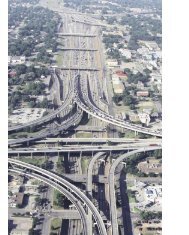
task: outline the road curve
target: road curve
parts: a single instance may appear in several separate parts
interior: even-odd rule
[[[59,133],[61,131],[66,130],[71,127],[71,126],[76,125],[81,121],[83,113],[84,112],[80,110],[71,117],[66,120],[58,127],[54,130],[50,129],[45,131],[40,134],[41,133],[34,135],[36,136],[26,138],[16,139],[12,139],[8,141],[8,143],[9,145],[14,144],[18,144],[30,141],[32,141],[44,138],[50,135],[55,135]]]
[[[69,105],[73,98],[73,89],[71,89],[71,86],[70,89],[70,91],[66,98],[63,104],[59,108],[55,110],[51,113],[35,120],[33,121],[28,122],[24,124],[16,125],[18,126],[13,126],[8,128],[8,131],[14,131],[18,130],[34,125],[38,125],[46,122],[51,120],[52,119],[58,114],[64,110],[65,110],[65,108]],[[68,85],[70,86],[72,85]]]
[[[112,116],[106,113],[100,109],[96,106],[94,106],[90,101],[89,105],[86,104],[81,100],[80,95],[78,91],[79,87],[79,76],[80,75],[76,76],[74,84],[74,100],[77,105],[86,112],[91,115],[101,120],[112,124],[123,128],[138,132],[154,136],[162,137],[162,133],[159,131],[154,131],[147,128],[142,127],[129,123],[117,118],[115,118]],[[86,103],[86,100],[85,101]]]
[[[51,181],[52,180],[47,179],[44,177],[34,173],[27,173],[22,170],[18,169],[9,169],[9,171],[20,174],[27,175],[28,177],[32,177],[42,181],[43,182],[47,184],[60,192],[66,196],[75,206],[79,212],[80,215],[82,220],[84,232],[85,234],[86,235],[90,234],[91,235],[89,231],[90,231],[90,229],[87,222],[87,217],[84,209],[80,202],[67,190],[56,183]]]
[[[161,147],[143,147],[145,148],[140,148],[136,150],[126,153],[117,158],[113,163],[110,169],[109,178],[109,184],[110,202],[110,209],[111,217],[112,231],[112,235],[117,235],[119,234],[118,230],[117,215],[116,198],[115,191],[114,176],[115,170],[119,163],[125,159],[126,158],[133,155],[134,154],[142,152],[154,150],[161,149]]]
[[[94,156],[93,157],[89,164],[87,172],[87,177],[86,188],[87,196],[88,196],[91,201],[92,199],[92,179],[93,173],[92,175],[93,166],[96,160],[104,154],[106,153],[100,152],[98,153]],[[89,211],[88,215],[88,219],[89,223],[92,223],[92,215],[90,211]]]
[[[105,226],[101,216],[100,215],[98,211],[94,205],[83,192],[79,191],[81,190],[79,189],[66,180],[60,177],[53,173],[35,166],[18,160],[8,158],[8,162],[18,166],[20,166],[33,171],[37,174],[49,179],[52,181],[60,184],[67,189],[69,189],[76,198],[84,203],[90,209],[97,224],[99,232],[99,235],[107,235]]]
[[[86,190],[89,195],[92,196],[92,175],[93,175],[92,173],[94,164],[96,160],[105,154],[104,152],[98,152],[98,153],[94,155],[89,164],[87,172],[87,179]]]

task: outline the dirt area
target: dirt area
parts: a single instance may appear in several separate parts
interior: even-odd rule
[[[37,119],[42,117],[44,112],[46,111],[46,109],[38,108],[22,108],[20,109],[14,110],[12,114],[12,115],[9,116],[9,121],[13,123],[25,123],[36,120]]]
[[[33,219],[31,218],[30,218],[14,217],[13,221],[13,225],[15,229],[15,230],[19,230],[20,232],[21,233],[16,233],[18,234],[22,234],[21,232],[22,231],[23,233],[24,234],[25,234],[24,232],[30,229],[31,228],[32,228]],[[16,224],[16,229],[15,227]]]

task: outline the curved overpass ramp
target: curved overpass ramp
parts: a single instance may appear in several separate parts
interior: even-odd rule
[[[134,131],[150,135],[160,137],[162,137],[162,133],[160,131],[150,130],[150,129],[135,125],[128,122],[124,122],[123,120],[116,118],[106,113],[100,109],[96,106],[91,103],[87,97],[87,101],[85,98],[85,102],[83,102],[80,96],[82,95],[79,92],[79,76],[80,75],[76,76],[74,84],[74,100],[77,104],[79,107],[92,116],[93,116],[101,120],[120,127]]]
[[[89,235],[88,234],[92,235],[92,233],[90,233],[90,229],[87,222],[87,217],[84,209],[82,205],[70,192],[56,183],[44,177],[34,173],[27,173],[20,169],[9,169],[9,171],[19,174],[27,175],[28,177],[32,177],[37,179],[47,184],[57,190],[61,193],[65,195],[75,206],[79,212],[80,216],[82,220],[84,232],[85,235]]]
[[[94,205],[88,198],[85,194],[81,192],[78,188],[70,183],[66,180],[60,177],[53,173],[35,166],[18,160],[8,158],[8,162],[14,165],[19,166],[32,171],[36,174],[44,177],[52,182],[57,183],[68,190],[80,201],[89,208],[96,222],[98,227],[99,235],[107,235],[105,226],[101,216],[100,215],[98,211]]]
[[[134,154],[142,152],[155,150],[160,149],[162,148],[160,147],[143,147],[145,148],[140,148],[136,150],[132,151],[122,155],[115,160],[110,169],[109,178],[109,183],[110,201],[110,207],[111,217],[112,231],[112,235],[118,235],[119,233],[118,229],[117,216],[116,198],[115,192],[114,177],[115,170],[119,163],[123,161],[124,159],[133,155]]]
[[[48,136],[55,135],[59,133],[61,131],[66,130],[72,126],[74,125],[78,125],[82,118],[83,113],[84,112],[80,110],[76,113],[70,118],[69,118],[63,122],[60,126],[61,127],[57,127],[55,130],[49,129],[49,130],[47,129],[41,133],[34,135],[36,136],[25,138],[9,140],[8,143],[9,145],[14,144],[18,144],[30,141],[32,141],[44,138]]]

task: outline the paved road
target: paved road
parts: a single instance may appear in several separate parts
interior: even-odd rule
[[[15,126],[10,127],[9,126],[8,131],[13,131],[18,130],[31,126],[42,124],[50,120],[51,120],[57,116],[55,115],[57,115],[64,110],[65,110],[68,105],[69,105],[73,98],[73,88],[72,90],[70,86],[70,91],[65,100],[62,106],[61,106],[57,109],[50,113],[51,114],[46,115],[43,117],[27,123],[26,124],[22,124]]]
[[[44,138],[48,136],[55,135],[59,134],[59,132],[67,130],[70,127],[76,125],[81,121],[83,114],[84,113],[80,110],[78,110],[78,112],[74,114],[63,122],[62,123],[61,125],[55,128],[48,128],[41,132],[42,133],[34,134],[34,136],[26,138],[14,139],[10,139],[8,142],[9,145],[18,144],[26,142],[33,141]]]
[[[47,177],[41,176],[40,174],[32,173],[27,173],[25,172],[21,169],[10,169],[8,170],[16,173],[25,175],[29,177],[33,177],[44,182],[52,187],[56,189],[65,195],[75,206],[78,210],[79,212],[83,223],[85,235],[93,235],[89,232],[90,230],[88,226],[86,213],[82,205],[75,196],[66,189],[63,187],[59,185],[61,184],[56,183],[52,180]],[[40,167],[39,169],[41,170]]]
[[[80,219],[80,216],[77,210],[70,210],[66,209],[62,210],[53,210],[53,209],[49,211],[44,211],[40,213],[44,214],[48,214],[48,216],[52,218],[54,217],[58,217],[64,219]],[[8,211],[9,216],[13,216],[14,213],[19,213],[23,214],[27,212],[28,212],[36,213],[36,210],[30,210],[22,208],[21,209],[17,208],[9,208]],[[38,212],[37,212],[37,213],[41,214]]]
[[[9,149],[8,152],[10,154],[14,154],[23,153],[27,154],[32,153],[42,153],[69,152],[82,152],[101,151],[109,151],[114,152],[112,151],[131,150],[143,147],[147,149],[149,148],[149,144],[138,144],[136,143],[132,144],[128,143],[130,144],[121,144],[113,146],[95,146],[89,145],[75,146],[57,147],[38,148],[25,148]],[[162,146],[160,145],[155,145],[158,146]]]
[[[146,148],[140,148],[136,150],[126,153],[117,158],[113,163],[110,169],[109,177],[110,201],[111,216],[112,230],[112,235],[117,235],[119,234],[118,230],[117,215],[116,199],[114,181],[114,176],[115,170],[119,163],[120,163],[126,158],[133,155],[134,154],[138,153],[152,150],[161,149],[161,147],[148,147]]]
[[[9,163],[13,164],[17,166],[23,167],[27,169],[36,172],[34,173],[32,172],[28,175],[34,176],[37,178],[42,179],[42,178],[47,180],[50,181],[56,188],[57,182],[66,188],[67,191],[69,189],[72,193],[71,195],[78,198],[79,200],[86,204],[91,211],[97,224],[99,232],[100,235],[107,235],[105,227],[102,219],[99,213],[96,208],[93,204],[84,193],[83,193],[75,186],[70,183],[64,179],[60,177],[55,174],[40,168],[27,163],[22,162],[17,160],[9,159]],[[89,227],[87,231],[90,231]],[[85,222],[87,221],[82,221]]]
[[[87,142],[94,143],[108,143],[106,142],[113,143],[140,143],[157,144],[161,144],[162,140],[160,139],[137,139],[119,138],[45,138],[47,139],[37,141],[37,143],[59,143],[57,142],[64,143],[89,143]]]
[[[80,75],[76,76],[74,84],[74,100],[81,109],[82,109],[89,114],[104,121],[117,126],[131,130],[142,133],[154,136],[158,136],[161,137],[162,135],[160,131],[156,131],[146,128],[129,123],[117,118],[115,118],[110,115],[106,113],[100,109],[95,105],[89,101],[85,93],[85,98],[81,98],[84,94],[83,90],[81,95],[80,88],[80,86],[79,81]]]

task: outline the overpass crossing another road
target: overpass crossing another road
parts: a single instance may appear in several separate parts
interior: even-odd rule
[[[9,164],[11,164],[12,168],[8,169],[13,171],[18,169],[19,172],[23,170],[23,174],[25,174],[29,176],[34,177],[45,182],[46,181],[47,182],[56,188],[62,188],[58,191],[66,191],[68,192],[70,197],[74,197],[78,200],[72,200],[72,201],[78,208],[78,203],[81,203],[86,205],[87,207],[91,212],[96,222],[98,228],[99,234],[100,235],[107,235],[106,229],[102,218],[99,213],[97,209],[94,205],[82,191],[72,184],[70,183],[66,180],[60,177],[53,173],[35,166],[21,161],[15,160],[9,158]],[[92,234],[92,232],[90,228],[89,223],[86,223],[86,213],[84,213],[82,219],[83,217],[83,222],[86,234]],[[22,170],[20,168],[21,166]]]

